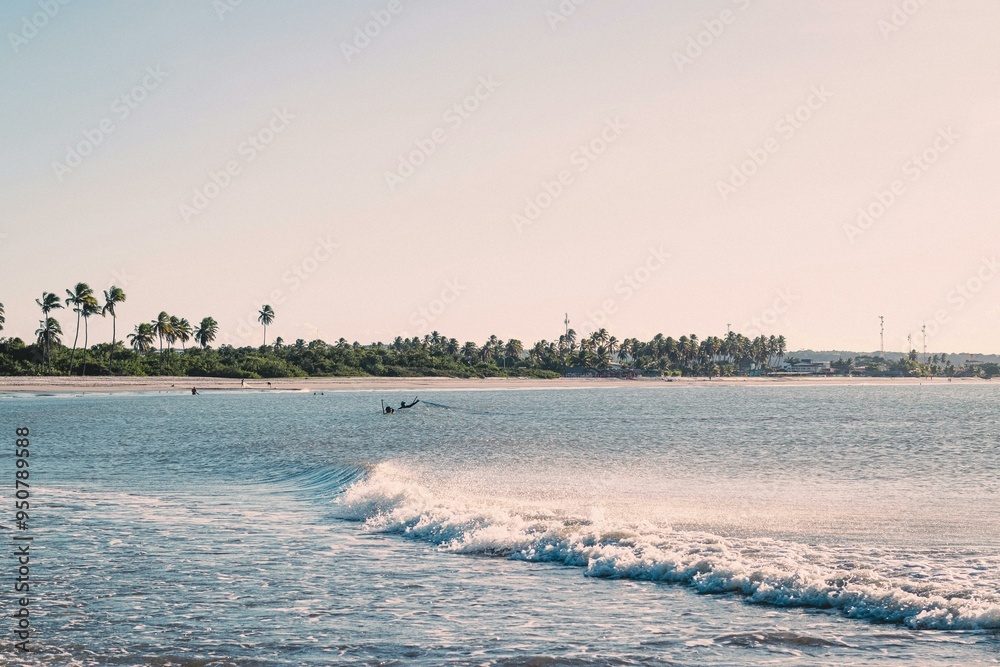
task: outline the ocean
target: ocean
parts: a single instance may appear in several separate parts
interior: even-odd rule
[[[1000,396],[991,384],[900,386],[733,386],[686,386],[425,392],[415,408],[380,415],[380,399],[396,405],[413,393],[354,391],[73,394],[5,394],[0,396],[2,529],[6,553],[0,626],[3,664],[208,666],[333,665],[996,665],[1000,661]],[[30,506],[26,529],[14,523],[16,427],[30,428]],[[19,601],[15,536],[30,540],[30,652],[16,650]]]

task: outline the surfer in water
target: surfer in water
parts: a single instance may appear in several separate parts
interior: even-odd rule
[[[401,401],[399,408],[400,410],[410,408],[416,405],[420,401],[415,397],[413,401],[408,405],[405,401]],[[383,414],[393,414],[396,410],[390,406],[386,406],[382,401]]]

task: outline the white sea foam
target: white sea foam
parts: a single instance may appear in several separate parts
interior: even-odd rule
[[[558,509],[544,509],[495,498],[480,498],[433,491],[400,466],[389,463],[376,467],[366,479],[354,483],[335,501],[342,518],[364,522],[367,530],[403,535],[434,544],[444,551],[566,564],[585,568],[586,576],[670,582],[687,585],[702,593],[737,593],[756,603],[837,609],[851,617],[904,624],[913,628],[952,629],[1000,629],[1000,595],[994,573],[1000,569],[1000,558],[979,555],[975,563],[966,564],[961,554],[908,553],[876,546],[826,547],[772,539],[739,539],[692,531],[678,531],[651,523],[608,519],[597,513],[577,515]]]

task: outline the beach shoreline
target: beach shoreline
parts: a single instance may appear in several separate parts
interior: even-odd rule
[[[236,378],[184,377],[66,377],[0,376],[0,393],[78,393],[165,392],[190,393],[193,386],[202,391],[456,391],[561,389],[732,386],[776,387],[781,386],[888,386],[985,384],[991,381],[978,378],[892,378],[806,376],[800,377],[732,377],[708,379],[703,377],[645,378],[631,380],[608,378],[560,378],[556,379],[500,378],[471,379],[434,377],[402,378],[371,377],[291,378],[240,380]]]

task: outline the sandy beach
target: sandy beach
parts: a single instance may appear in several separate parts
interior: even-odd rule
[[[171,391],[188,394],[194,386],[199,392],[232,391],[442,391],[569,389],[624,387],[654,388],[704,386],[830,386],[834,385],[861,386],[948,385],[983,384],[990,381],[974,378],[905,378],[822,377],[818,376],[753,378],[740,377],[720,378],[673,378],[669,379],[649,378],[630,380],[595,378],[564,378],[548,380],[515,378],[466,379],[429,377],[413,378],[296,378],[248,380],[242,385],[240,379],[190,377],[62,377],[4,376],[0,378],[0,393],[160,392]]]

